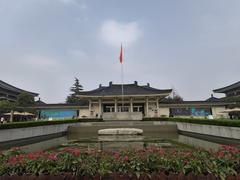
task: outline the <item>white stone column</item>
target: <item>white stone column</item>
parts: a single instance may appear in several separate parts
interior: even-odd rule
[[[133,98],[130,98],[130,112],[133,112]]]
[[[118,112],[117,107],[117,98],[115,98],[114,105],[115,112]]]
[[[149,112],[148,114],[149,108],[149,100],[147,96],[146,101],[146,112],[145,116],[148,117],[148,116]]]
[[[157,117],[159,117],[159,97],[157,97],[156,102],[157,113]]]
[[[98,117],[100,118],[102,114],[102,101],[99,97],[99,113]]]
[[[10,122],[13,122],[14,112],[12,109],[10,112]]]
[[[90,98],[89,103],[89,117],[91,117],[92,106],[92,102]]]

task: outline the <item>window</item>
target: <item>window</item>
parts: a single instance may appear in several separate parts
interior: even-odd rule
[[[129,106],[118,106],[118,112],[129,112]]]
[[[106,112],[114,112],[115,110],[114,106],[106,106]]]

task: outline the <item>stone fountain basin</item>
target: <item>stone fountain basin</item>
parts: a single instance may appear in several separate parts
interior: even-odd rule
[[[144,140],[144,136],[134,135],[100,135],[102,136],[98,136],[98,141],[101,142],[140,142]]]
[[[141,135],[143,134],[143,130],[142,129],[132,128],[107,128],[109,129],[104,129],[98,130],[98,134],[101,135]]]

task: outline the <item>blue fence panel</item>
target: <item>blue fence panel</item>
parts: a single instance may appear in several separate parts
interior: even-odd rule
[[[51,118],[53,119],[57,119],[72,118],[77,116],[77,110],[41,110],[41,111],[40,115],[41,119],[47,119]]]

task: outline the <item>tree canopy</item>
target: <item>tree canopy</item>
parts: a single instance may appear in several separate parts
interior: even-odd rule
[[[23,107],[21,106],[26,106],[34,104],[34,96],[29,93],[25,92],[23,92],[19,94],[17,101],[17,105]]]
[[[172,102],[182,102],[183,100],[183,98],[177,93],[175,89],[173,89],[172,94],[172,95],[167,98],[167,101]]]
[[[80,102],[80,99],[76,96],[83,90],[83,86],[80,84],[79,79],[75,77],[75,81],[72,87],[70,88],[71,94],[67,97],[66,102],[69,103],[76,103]]]
[[[0,103],[0,114],[8,112],[15,109],[16,107],[16,103],[15,102],[11,102],[7,100],[1,100]]]

